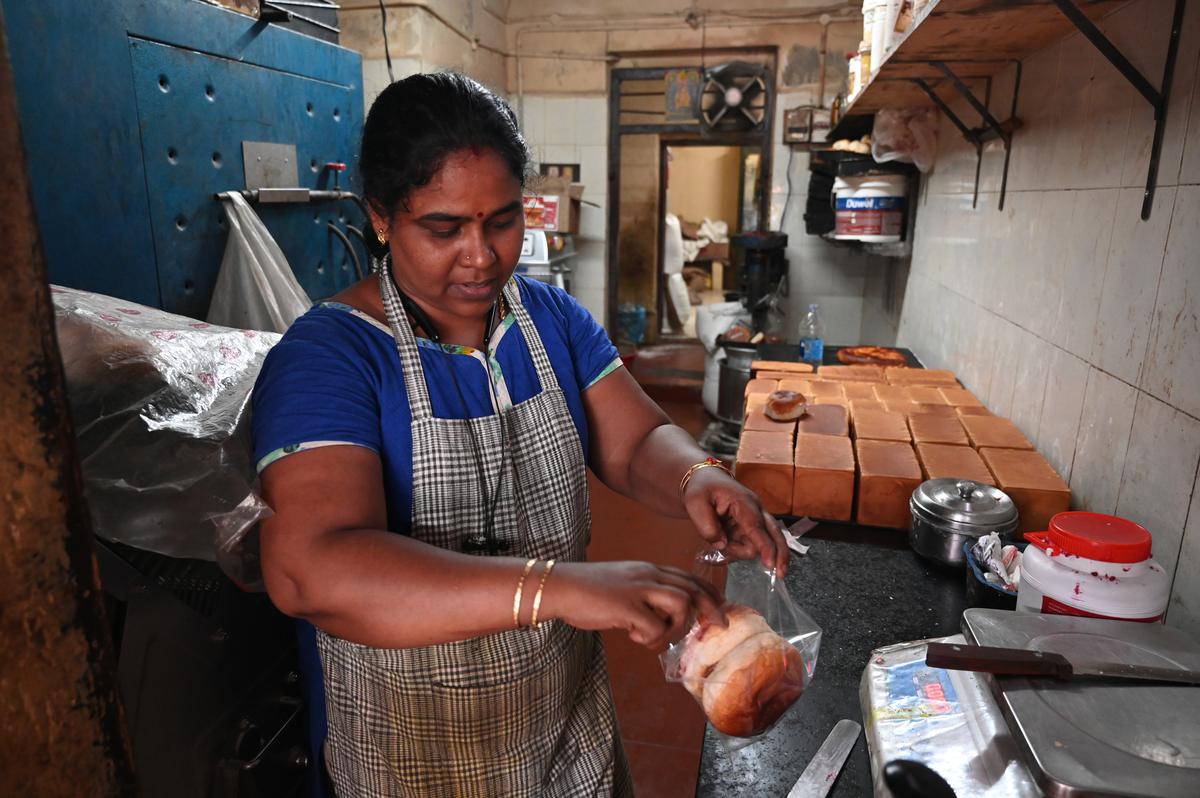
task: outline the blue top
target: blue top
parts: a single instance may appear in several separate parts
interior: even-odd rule
[[[252,423],[254,455],[259,472],[279,458],[298,451],[334,444],[352,444],[371,449],[381,456],[390,530],[401,532],[408,530],[412,508],[412,420],[401,365],[390,328],[348,305],[327,302],[319,304],[297,320],[267,356],[254,389]],[[489,340],[489,352],[417,339],[434,415],[444,418],[466,418],[486,415],[533,397],[542,390],[523,334],[511,312]],[[541,337],[577,429],[586,459],[588,451],[588,433],[581,393],[621,364],[616,350],[603,329],[577,301],[558,288],[517,277],[523,302]],[[485,355],[492,360],[494,391],[489,391]]]

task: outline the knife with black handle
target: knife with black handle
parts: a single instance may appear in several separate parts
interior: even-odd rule
[[[1063,679],[1078,677],[1176,683],[1200,686],[1200,672],[1179,667],[1161,667],[1069,657],[1053,652],[959,644],[931,643],[927,647],[926,664],[931,667],[1006,675]]]

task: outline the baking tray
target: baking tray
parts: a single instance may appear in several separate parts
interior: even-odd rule
[[[1143,684],[1002,677],[989,680],[999,705],[1040,787],[1049,797],[1114,796],[1193,798],[1200,795],[1200,687],[1147,683]],[[1089,655],[1148,665],[1200,669],[1200,643],[1182,632],[1161,625],[975,608],[964,611],[962,627],[967,640],[983,645],[1031,649],[1078,656]]]

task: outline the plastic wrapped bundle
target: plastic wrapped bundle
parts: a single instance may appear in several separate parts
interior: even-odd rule
[[[249,579],[217,554],[234,552],[245,533],[268,511],[253,491],[254,475],[248,430],[250,393],[267,351],[281,338],[278,334],[225,328],[106,296],[52,286],[58,337],[63,359],[86,491],[96,533],[103,538],[173,557],[219,560],[235,578]]]

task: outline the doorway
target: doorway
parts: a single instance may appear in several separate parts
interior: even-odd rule
[[[683,156],[682,150],[692,148],[737,151],[739,180],[729,193],[737,197],[737,210],[718,213],[734,217],[726,221],[728,231],[756,229],[768,216],[770,182],[774,112],[774,82],[772,77],[763,98],[759,121],[718,127],[703,119],[696,105],[668,103],[668,96],[675,97],[682,73],[693,73],[698,86],[702,76],[720,68],[718,59],[756,64],[767,77],[776,74],[776,53],[774,47],[667,51],[629,56],[626,62],[657,63],[664,65],[615,68],[610,72],[608,153],[607,324],[615,339],[640,345],[656,343],[662,335],[666,294],[662,248],[665,223],[667,149]],[[722,290],[741,287],[722,262]],[[747,193],[735,187],[747,182],[755,188]]]
[[[713,145],[702,142],[665,139],[661,142],[660,223],[663,244],[659,249],[659,285],[658,308],[664,336],[695,339],[698,307],[726,301],[726,293],[739,291],[742,283],[731,256],[731,238],[742,232],[758,229],[762,196],[761,145]]]

